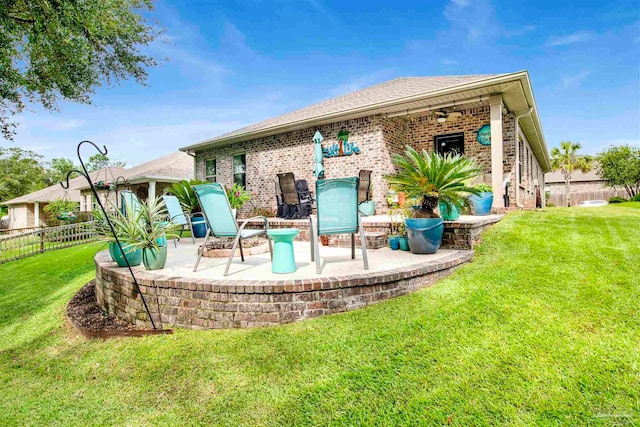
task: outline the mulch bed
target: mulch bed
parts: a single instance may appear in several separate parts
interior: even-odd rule
[[[213,249],[232,249],[234,240],[234,238],[211,238],[207,243],[206,249],[210,250]],[[242,240],[242,244],[243,248],[250,248],[259,246],[265,244],[267,241],[267,239],[263,237],[254,237]]]
[[[145,327],[131,324],[115,316],[105,314],[97,304],[95,294],[95,283],[92,281],[82,287],[74,296],[67,305],[67,316],[71,323],[81,334],[87,338],[107,338],[121,336],[135,336],[152,335],[162,333],[172,333],[172,330],[155,330]]]

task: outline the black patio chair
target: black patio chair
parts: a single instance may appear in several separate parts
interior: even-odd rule
[[[370,184],[371,183],[370,179],[372,171],[368,170],[360,170],[359,173],[358,196],[358,204],[369,200],[369,196]]]
[[[278,216],[287,219],[292,219],[307,218],[310,214],[313,201],[313,197],[305,180],[300,180],[296,181],[293,173],[287,173],[278,174],[278,185],[276,189],[276,197],[278,205]]]

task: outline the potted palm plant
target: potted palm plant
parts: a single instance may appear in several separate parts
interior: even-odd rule
[[[399,172],[386,177],[387,181],[400,191],[407,193],[409,197],[419,197],[419,209],[413,209],[412,218],[406,218],[405,223],[411,252],[419,254],[428,254],[435,253],[441,244],[444,226],[442,218],[434,212],[440,201],[459,207],[468,205],[467,194],[476,194],[480,192],[469,185],[469,181],[482,173],[482,169],[472,160],[456,154],[447,154],[443,156],[434,152],[430,153],[425,150],[419,152],[408,145],[404,155],[397,154],[393,156],[392,160]]]
[[[193,186],[204,183],[204,181],[196,180],[187,181],[187,179],[173,184],[170,188],[170,191],[176,196],[184,210],[191,216],[191,221],[193,225],[193,229],[194,237],[199,238],[205,237],[207,231],[207,227],[197,198]]]

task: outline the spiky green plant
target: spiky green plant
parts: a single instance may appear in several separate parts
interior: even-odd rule
[[[135,241],[129,241],[137,248],[160,250],[160,240],[165,237],[168,239],[174,237],[173,229],[175,225],[167,220],[168,216],[164,200],[160,198],[156,198],[142,205],[138,212],[130,217],[137,223],[138,236]]]
[[[203,184],[205,181],[195,180],[188,181],[183,179],[182,181],[175,183],[170,187],[170,191],[176,196],[183,207],[187,212],[192,213],[200,212],[201,209],[193,187],[194,185]]]
[[[426,218],[439,216],[433,211],[438,205],[439,200],[461,208],[468,205],[466,195],[471,194],[479,194],[478,190],[469,185],[470,180],[484,172],[472,159],[448,153],[443,156],[434,152],[429,153],[425,150],[419,152],[408,145],[404,155],[396,154],[391,159],[398,169],[398,173],[386,176],[388,183],[399,191],[405,192],[410,197],[419,197],[421,209],[414,211],[412,216]]]

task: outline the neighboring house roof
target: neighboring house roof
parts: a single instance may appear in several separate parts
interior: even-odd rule
[[[147,182],[151,180],[167,182],[176,182],[184,179],[188,180],[193,178],[194,171],[193,166],[193,158],[184,152],[176,152],[141,164],[127,169],[116,167],[103,169],[90,173],[93,182],[101,180],[109,180],[114,181],[120,176],[124,177],[129,183]],[[2,205],[10,205],[39,202],[49,202],[64,198],[77,202],[81,202],[81,190],[90,188],[84,177],[75,177],[70,182],[68,193],[58,184],[3,202]]]
[[[597,174],[596,169],[597,165],[594,165],[591,171],[585,173],[580,170],[576,170],[572,172],[571,182],[586,182],[595,181],[599,182],[603,181]],[[562,173],[558,170],[545,174],[545,183],[549,184],[554,183],[565,183]]]
[[[375,114],[391,114],[409,112],[413,109],[426,108],[445,103],[471,99],[498,93],[502,94],[505,105],[510,111],[523,112],[532,107],[532,114],[522,118],[522,128],[544,170],[550,170],[550,162],[527,71],[515,72],[517,73],[455,76],[410,77],[399,78],[330,99],[266,120],[227,133],[180,149],[184,151],[195,151],[309,127],[335,121]],[[475,105],[467,104],[467,109]]]
[[[175,182],[193,179],[194,175],[194,166],[193,157],[183,152],[178,151],[170,154],[138,165],[121,171],[116,177],[121,176],[131,184],[152,181]],[[90,187],[86,183],[80,189],[87,189]]]
[[[66,199],[78,202],[82,199],[80,189],[87,184],[86,179],[81,176],[73,178],[69,182],[69,189],[65,191],[59,183],[36,191],[1,203],[4,205],[11,205],[40,202],[45,203],[51,202],[60,199]],[[89,173],[94,182],[99,180],[112,179],[112,175],[117,177],[124,169],[122,168],[107,168]]]

